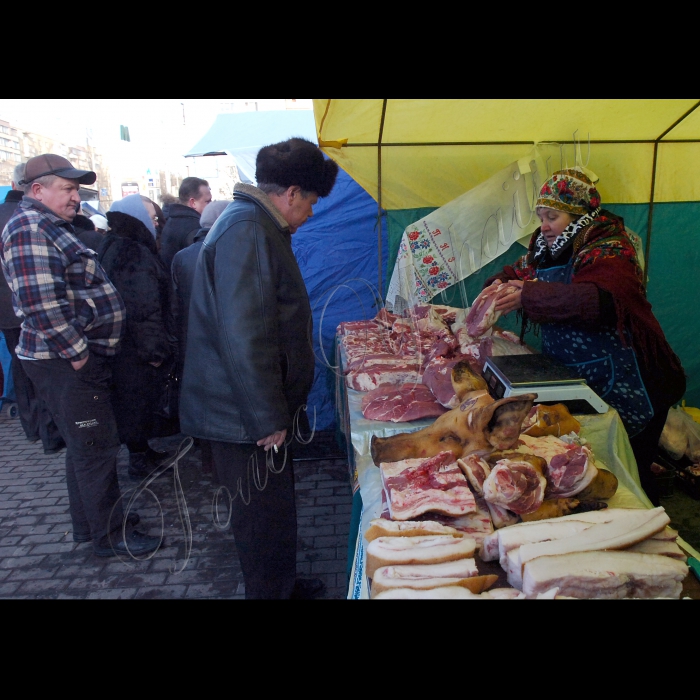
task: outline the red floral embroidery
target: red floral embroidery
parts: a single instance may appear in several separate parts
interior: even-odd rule
[[[419,237],[419,232],[415,231],[413,231],[408,234],[409,240],[414,241]]]
[[[425,256],[423,259],[423,263],[427,265],[431,264],[434,260],[433,256]]]
[[[432,266],[428,271],[430,275],[437,275],[440,270],[439,266]]]
[[[438,288],[444,288],[448,286],[447,282],[446,282],[442,281],[444,282],[439,282],[437,285]]]

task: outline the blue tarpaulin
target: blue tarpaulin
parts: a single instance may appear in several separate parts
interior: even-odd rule
[[[314,317],[313,346],[316,357],[315,382],[309,397],[307,413],[312,426],[316,415],[316,430],[330,430],[335,427],[334,384],[335,379],[333,341],[337,325],[342,321],[374,318],[377,312],[378,250],[378,209],[376,201],[341,168],[334,188],[328,197],[320,199],[314,207],[314,214],[292,238],[292,245],[307,287]],[[309,110],[232,113],[219,115],[210,129],[186,155],[192,157],[227,154],[235,158],[238,170],[243,179],[254,182],[256,154],[261,147],[293,137],[303,137],[317,144],[313,112]],[[384,214],[381,218],[382,232],[382,278],[386,279],[388,244],[386,222]]]
[[[334,384],[335,378],[333,342],[337,326],[342,321],[374,318],[377,312],[378,243],[377,228],[377,203],[344,171],[340,168],[334,189],[327,198],[320,199],[314,210],[314,216],[306,222],[292,238],[292,245],[307,287],[313,311],[314,323],[313,345],[316,356],[316,373],[313,387],[309,397],[307,413],[312,426],[316,408],[317,431],[334,427]],[[385,276],[388,253],[388,240],[385,216],[382,216],[382,269]]]

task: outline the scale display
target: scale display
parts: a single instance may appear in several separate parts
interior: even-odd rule
[[[534,393],[538,395],[535,403],[566,403],[572,412],[584,413],[593,411],[604,414],[609,407],[587,384],[585,380],[579,377],[567,366],[541,354],[523,355],[499,356],[486,358],[483,373],[489,392],[493,398],[498,399],[521,394]]]

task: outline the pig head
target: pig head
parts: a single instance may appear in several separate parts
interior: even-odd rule
[[[416,432],[399,434],[385,438],[373,436],[371,442],[371,455],[376,466],[382,462],[393,462],[410,458],[427,458],[438,454],[443,451],[451,451],[457,459],[476,451],[490,452],[495,449],[504,450],[514,447],[519,437],[521,426],[537,397],[534,393],[510,397],[494,401],[486,391],[474,391],[463,394],[460,405],[437,418],[432,425]]]
[[[472,369],[468,362],[462,361],[454,365],[451,376],[451,383],[460,403],[457,407],[438,417],[432,425],[417,432],[398,434],[387,438],[371,437],[371,454],[374,462],[378,467],[381,462],[392,462],[410,458],[432,457],[443,451],[451,451],[457,459],[477,451],[488,452],[513,448],[519,438],[521,425],[531,409],[537,394],[527,394],[495,400],[489,395],[485,380]]]

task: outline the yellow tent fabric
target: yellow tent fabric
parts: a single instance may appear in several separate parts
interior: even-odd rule
[[[642,203],[651,201],[658,202],[700,201],[700,101],[689,99],[563,100],[499,100],[317,99],[313,101],[319,143],[325,152],[387,210],[442,206],[472,188],[512,162],[527,156],[535,143],[557,143],[552,170],[559,169],[560,163],[574,166],[577,140],[585,164],[590,141],[590,160],[599,178],[603,202]],[[381,193],[378,186],[381,171]]]
[[[700,99],[470,100],[350,99],[317,99],[313,103],[319,146],[376,200],[388,223],[389,259],[387,271],[378,270],[377,288],[383,290],[394,269],[394,260],[404,228],[473,189],[498,172],[539,152],[545,160],[547,173],[581,164],[596,173],[602,201],[642,238],[648,276],[647,295],[672,347],[679,353],[688,377],[687,403],[695,406],[700,403],[700,340],[692,306],[685,302],[693,297],[700,255]],[[487,277],[512,259],[505,254],[466,279],[467,294],[472,300]],[[454,303],[454,293],[447,297],[437,303]]]

